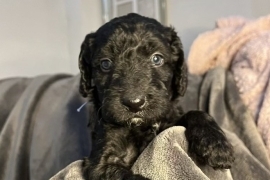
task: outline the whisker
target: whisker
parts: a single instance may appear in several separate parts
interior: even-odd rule
[[[98,116],[100,111],[104,106],[104,104],[102,104],[97,111],[96,115]]]
[[[102,120],[102,116],[98,121],[99,125]]]
[[[80,112],[81,110],[89,101],[88,101],[84,103],[77,109],[77,112]]]

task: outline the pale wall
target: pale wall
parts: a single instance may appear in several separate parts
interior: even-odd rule
[[[101,8],[101,0],[4,0],[0,0],[0,78],[15,76],[32,76],[41,74],[65,72],[74,74],[78,73],[78,57],[80,45],[85,35],[91,31],[95,31],[102,23]],[[246,17],[258,17],[270,13],[270,0],[167,0],[168,6],[168,23],[174,25],[180,36],[183,42],[186,55],[192,42],[196,37],[200,33],[213,28],[216,18],[232,15],[242,15]]]
[[[252,18],[256,18],[263,15],[270,14],[270,0],[167,0],[168,8],[168,24],[173,25],[176,29],[183,42],[185,52],[186,56],[193,41],[196,38],[198,34],[210,29],[213,29],[215,24],[215,20],[221,17],[225,17],[233,15],[241,15],[245,17]]]
[[[86,33],[97,29],[101,24],[101,1],[97,0],[11,0],[0,0],[0,77],[0,78],[14,76],[32,76],[42,74],[63,72],[72,73],[78,73],[78,68],[77,61],[80,45]]]

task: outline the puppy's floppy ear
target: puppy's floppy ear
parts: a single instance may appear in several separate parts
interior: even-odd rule
[[[169,38],[169,42],[171,49],[172,59],[174,62],[175,67],[174,68],[172,86],[173,95],[172,93],[172,99],[176,99],[178,96],[182,96],[184,95],[187,88],[188,79],[187,74],[187,67],[184,58],[184,53],[182,48],[182,44],[179,37],[178,37],[176,32],[175,32],[174,28],[170,27],[168,27],[167,30],[167,37]]]
[[[91,33],[86,36],[81,46],[81,49],[79,57],[79,67],[81,75],[80,82],[79,90],[82,96],[92,98],[92,94],[93,92],[94,86],[92,82],[92,65],[91,63],[93,55],[93,44],[95,37],[95,33]]]

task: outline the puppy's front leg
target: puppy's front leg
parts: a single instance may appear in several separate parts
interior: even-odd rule
[[[203,164],[207,164],[216,169],[226,169],[230,168],[234,160],[233,151],[232,145],[227,140],[224,133],[212,117],[208,114],[204,112],[200,111],[189,111],[181,117],[177,124],[186,127],[186,137],[189,143],[189,153],[195,157],[198,162]]]
[[[139,154],[138,150],[136,146],[131,137],[129,137],[129,132],[124,128],[111,128],[110,126],[102,136],[96,138],[93,145],[93,149],[90,156],[90,159],[86,159],[84,163],[84,168],[86,171],[86,175],[89,180],[149,180],[149,179],[137,174],[135,174],[130,170],[132,166],[137,158]]]

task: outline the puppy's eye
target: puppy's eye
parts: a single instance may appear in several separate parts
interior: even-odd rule
[[[110,70],[112,66],[112,61],[109,59],[101,59],[100,64],[101,70],[105,72],[111,71]]]
[[[158,54],[154,54],[151,58],[151,61],[154,66],[158,67],[163,65],[164,63],[164,59],[162,55]]]

